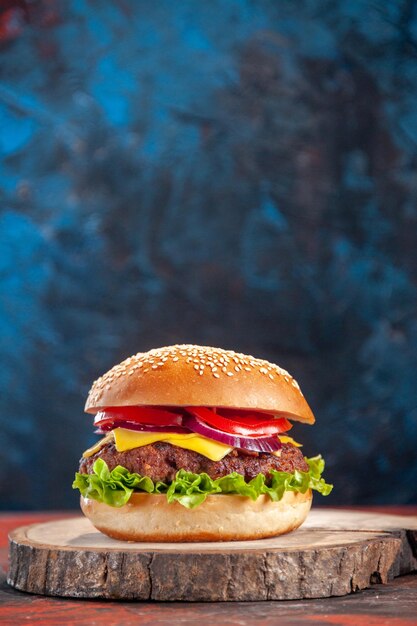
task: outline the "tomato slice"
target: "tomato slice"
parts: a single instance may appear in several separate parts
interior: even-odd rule
[[[175,425],[181,425],[182,420],[182,416],[175,412],[159,408],[149,407],[125,406],[127,407],[109,407],[97,413],[94,420],[94,426],[103,427],[120,421],[127,422],[132,422],[162,426]]]
[[[190,407],[183,409],[171,408],[127,406],[123,407],[107,407],[96,414],[93,424],[103,431],[115,428],[119,425],[126,427],[130,424],[136,424],[163,427],[164,426],[181,426],[184,410],[199,418],[207,424],[226,433],[240,435],[251,436],[255,437],[283,433],[292,428],[292,424],[284,417],[274,418],[268,414],[255,411],[234,409],[213,409],[205,407]]]
[[[256,412],[246,411],[244,416],[242,411],[236,412],[236,418],[234,418],[233,410],[227,410],[227,417],[222,415],[226,410],[219,409],[215,412],[209,408],[203,407],[187,407],[186,410],[211,426],[218,429],[231,434],[251,436],[261,436],[278,434],[288,431],[293,425],[285,418],[272,418],[264,414],[260,414]]]

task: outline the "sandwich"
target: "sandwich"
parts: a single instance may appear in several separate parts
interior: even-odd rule
[[[298,442],[289,435],[293,420],[313,425],[315,418],[296,381],[286,370],[265,360],[223,349],[193,345],[175,345],[135,354],[114,367],[93,383],[84,410],[94,415],[94,425],[101,439],[84,452],[72,486],[81,492],[81,509],[99,531],[119,540],[165,542],[249,540],[274,536],[289,532],[300,526],[307,517],[312,501],[312,490],[327,496],[332,488],[323,478],[324,461],[321,456],[304,458]]]

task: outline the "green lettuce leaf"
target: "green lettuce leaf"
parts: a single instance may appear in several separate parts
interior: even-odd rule
[[[267,486],[265,475],[259,474],[249,482],[245,481],[243,476],[235,472],[213,481],[206,473],[196,474],[182,470],[178,471],[174,480],[169,485],[163,482],[154,482],[149,478],[131,472],[119,465],[111,471],[103,459],[96,460],[93,466],[93,474],[76,473],[72,488],[80,490],[82,496],[102,502],[115,507],[120,507],[128,502],[133,492],[145,492],[151,494],[165,494],[169,503],[177,501],[186,508],[192,509],[202,503],[209,494],[235,494],[248,497],[255,501],[261,494],[267,494],[274,501],[280,501],[285,491],[291,491],[305,493],[308,489],[312,489],[326,496],[331,492],[333,485],[326,483],[322,476],[325,464],[320,455],[306,460],[309,467],[307,472],[297,471],[290,473],[272,470],[270,484]]]

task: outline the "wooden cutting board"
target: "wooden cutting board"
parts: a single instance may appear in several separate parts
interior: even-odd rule
[[[404,574],[417,570],[417,518],[356,512],[345,510],[316,509],[312,511],[303,526],[290,534],[270,539],[240,542],[175,544],[130,543],[114,540],[98,532],[86,518],[80,517],[21,527],[10,533],[10,568],[7,582],[17,589],[38,594],[84,598],[172,601],[248,601],[315,598],[345,595]]]

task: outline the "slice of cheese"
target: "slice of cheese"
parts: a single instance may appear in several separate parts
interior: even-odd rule
[[[95,453],[100,451],[103,446],[107,443],[114,440],[114,438],[113,431],[110,431],[105,437],[101,439],[83,453],[83,458],[87,458],[94,455]]]
[[[279,435],[279,438],[282,444],[289,443],[296,447],[302,447],[302,444],[299,443],[295,441],[292,437],[284,435]]]
[[[165,433],[145,432],[129,430],[124,428],[117,428],[113,430],[115,441],[116,449],[120,452],[162,441],[179,447],[197,452],[205,456],[213,461],[219,461],[234,449],[234,448],[194,433],[185,434],[175,433]]]
[[[205,456],[213,461],[219,461],[234,449],[234,448],[194,433],[181,434],[179,433],[163,433],[136,431],[123,428],[116,428],[83,453],[83,457],[87,458],[93,455],[97,452],[108,442],[114,440],[117,451],[122,452],[154,443],[163,441],[172,445],[197,452]],[[297,447],[302,446],[289,436],[279,435],[280,443],[290,443]],[[271,453],[277,456],[281,456],[281,450]]]

